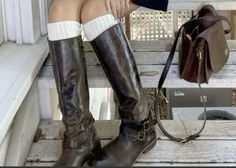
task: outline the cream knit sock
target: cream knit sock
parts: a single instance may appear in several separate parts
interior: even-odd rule
[[[88,22],[83,25],[83,30],[86,38],[90,41],[94,40],[95,38],[101,34],[106,30],[111,27],[119,23],[118,20],[116,20],[112,14],[107,14],[102,16],[101,16],[94,19]]]
[[[75,21],[64,21],[62,22],[48,23],[48,38],[50,41],[54,41],[66,39],[76,37],[80,35],[81,35],[81,24],[79,22]]]

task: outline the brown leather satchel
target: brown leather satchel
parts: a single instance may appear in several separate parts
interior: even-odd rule
[[[223,16],[218,15],[216,11],[213,6],[209,5],[205,5],[200,9],[198,13],[194,16],[187,22],[182,25],[178,32],[174,42],[170,53],[165,66],[161,75],[158,85],[158,94],[154,104],[154,110],[157,118],[157,122],[160,128],[164,134],[172,140],[184,143],[190,140],[197,138],[204,128],[206,123],[206,102],[204,101],[202,102],[204,107],[204,122],[200,130],[194,134],[184,138],[175,137],[168,133],[163,126],[160,120],[159,104],[158,103],[160,97],[163,97],[161,90],[171,65],[176,49],[178,39],[181,35],[182,40],[180,44],[179,51],[179,65],[180,77],[187,81],[197,83],[199,84],[200,91],[200,95],[203,95],[201,88],[201,83],[207,83],[212,74],[217,72],[223,67],[227,60],[229,56],[229,51],[225,37],[225,33],[226,34],[231,32],[231,27],[228,18]],[[229,30],[224,30],[221,21],[226,21],[229,25]]]
[[[229,24],[228,18],[223,16],[219,16],[213,6],[207,5],[202,7],[197,16],[195,16],[186,23],[183,26],[181,34],[182,38],[182,42],[179,49],[179,65],[180,77],[190,82],[201,83],[207,83],[212,74],[218,72],[225,64],[229,56],[229,51],[226,40],[225,35],[231,31],[229,30],[224,30],[221,21],[222,20],[226,21]]]

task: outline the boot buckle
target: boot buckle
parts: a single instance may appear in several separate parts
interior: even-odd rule
[[[150,128],[150,121],[148,120],[143,123],[143,128],[144,132],[148,131]]]
[[[138,134],[138,140],[140,141],[144,141],[146,136],[146,135],[145,131],[139,131]]]

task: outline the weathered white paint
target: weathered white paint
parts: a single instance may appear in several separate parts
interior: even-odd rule
[[[0,46],[4,41],[4,30],[3,17],[2,3],[2,1],[0,1]]]
[[[236,151],[234,150],[236,146],[235,137],[236,139],[236,121],[208,121],[206,126],[199,139],[191,141],[185,144],[174,142],[167,139],[156,126],[158,137],[157,144],[148,154],[140,156],[135,165],[154,165],[158,166],[159,164],[164,166],[171,165],[193,166],[194,165],[208,165],[214,164],[225,165],[236,165]],[[30,154],[27,160],[28,165],[36,164],[54,163],[58,158],[61,152],[61,138],[63,137],[58,136],[58,132],[63,129],[63,125],[58,122],[54,123],[54,122],[45,121],[40,123],[40,128],[43,128],[43,135],[47,135],[49,139],[44,136],[38,142],[33,144]],[[96,126],[99,135],[102,140],[102,143],[106,143],[110,139],[118,134],[117,130],[119,130],[119,122],[115,121],[107,121],[103,124],[104,121],[99,121]],[[168,121],[164,120],[163,124],[170,132],[176,136],[185,136],[186,132],[184,131],[182,123],[177,121]],[[196,131],[201,125],[203,121],[183,121],[189,133]],[[52,136],[48,135],[51,131]],[[46,129],[50,127],[54,129]],[[108,127],[113,129],[107,129]],[[53,140],[56,136],[56,140]]]
[[[3,5],[4,11],[5,25],[6,31],[5,29],[6,33],[6,40],[12,41],[16,41],[16,20],[14,12],[14,1],[4,0],[2,0],[4,7]]]
[[[141,52],[133,52],[135,58],[138,65],[164,65],[169,55],[169,52],[145,52],[139,51]],[[85,53],[86,61],[87,65],[90,66],[100,65],[100,63],[97,58],[95,53],[93,52],[87,52]],[[225,63],[228,65],[236,64],[236,52],[234,51],[233,50],[230,54],[230,55],[227,62]],[[179,55],[177,51],[176,53],[172,63],[174,65],[178,64],[178,61]]]
[[[27,43],[34,44],[39,38],[41,33],[40,30],[40,18],[39,13],[40,15],[39,8],[39,1],[37,0],[20,0],[20,15],[21,25],[22,41],[23,43]]]
[[[39,4],[40,16],[40,21],[41,35],[45,35],[47,34],[47,30],[48,14],[48,0],[39,0]]]
[[[36,79],[23,102],[20,107],[15,117],[12,128],[12,134],[6,158],[5,165],[8,166],[23,166],[25,162],[31,147],[31,145],[33,142],[34,137],[35,133],[38,128],[39,121],[40,121],[39,100],[37,85],[37,79]]]
[[[236,87],[236,65],[225,65],[221,71],[216,74],[213,74],[208,84],[203,84],[202,87],[207,88],[215,87],[216,88],[232,88]],[[137,64],[140,75],[143,87],[148,87],[152,88],[157,86],[160,76],[161,73],[164,67],[164,65],[138,65]],[[88,79],[89,87],[96,88],[106,87],[110,87],[110,85],[101,67],[102,66],[88,66]],[[171,88],[194,88],[198,87],[198,85],[194,83],[190,83],[183,80],[179,78],[179,72],[178,65],[172,65],[169,72],[166,80],[164,84],[164,87]],[[46,67],[45,67],[40,75],[39,82],[39,86],[43,88],[55,88],[55,84],[53,75],[52,71],[52,67],[48,66]]]
[[[200,163],[202,164],[196,163],[180,163],[176,163],[170,162],[172,163],[136,163],[132,166],[137,167],[188,167],[207,167],[205,168],[212,167],[220,167],[218,168],[227,167],[236,167],[236,163]],[[56,163],[52,162],[27,162],[25,166],[28,167],[51,167]]]
[[[212,121],[208,120],[210,121],[207,121],[206,126],[202,133],[201,132],[201,137],[199,139],[205,140],[212,139],[220,140],[224,139],[228,139],[233,140],[236,136],[236,121],[225,121],[227,120]],[[172,134],[176,136],[184,136],[186,133],[185,128],[184,130],[183,124],[184,123],[188,133],[191,133],[201,127],[202,121],[192,120],[183,120],[183,123],[180,121],[172,120],[163,120],[162,122],[164,127]],[[64,129],[64,125],[61,121],[43,120],[41,120],[39,128],[43,130],[42,131],[43,136],[39,138],[41,139],[39,140],[61,140],[63,136]],[[95,126],[99,135],[100,139],[112,139],[116,136],[117,136],[119,132],[119,128],[120,120],[112,120],[108,121],[104,120],[97,120],[99,121],[95,121]],[[158,126],[156,126],[156,130],[158,135],[161,139],[168,139],[161,131]]]
[[[31,86],[43,63],[48,53],[48,47],[46,39],[41,39],[34,45],[17,45],[13,43],[9,42],[4,43],[0,48],[0,79],[3,79],[5,81],[0,83],[1,92],[0,93],[0,143],[4,138],[15,115]]]
[[[48,68],[52,70],[52,66],[50,60],[51,59],[47,59],[45,63],[45,67],[41,69],[41,71],[39,75],[40,77],[38,83],[40,101],[41,117],[42,118],[46,119],[50,119],[54,118],[56,120],[60,118],[55,118],[55,113],[60,113],[60,111],[58,108],[58,97],[56,89],[56,87],[44,87],[45,85],[48,86],[51,82],[55,84],[53,72],[48,72],[44,70]],[[115,106],[114,101],[114,96],[113,91],[110,87],[108,88],[94,88],[90,87],[89,90],[89,108],[95,120],[101,119],[100,118],[109,120],[110,119],[114,119],[115,115],[113,114]],[[50,79],[46,81],[41,75],[45,73],[50,73],[50,74],[52,78],[52,82]],[[56,114],[59,115],[61,114]]]
[[[227,167],[236,167],[236,163],[172,163],[174,162],[166,163],[143,163],[139,162],[141,163],[135,163],[134,166],[137,167],[188,167],[186,168],[193,167],[207,167],[205,168],[214,167],[220,167],[218,168]],[[42,163],[36,164],[38,163],[33,164],[27,163],[27,166],[51,166],[54,164],[50,163]]]
[[[5,6],[5,17],[7,36],[7,40],[14,41],[15,41],[19,44],[26,43],[30,43],[30,44],[34,43],[39,39],[40,35],[40,25],[39,8],[39,4],[38,0],[13,0],[15,1],[4,0]]]
[[[39,127],[42,131],[42,136],[38,139],[41,140],[62,140],[63,136],[64,128],[65,130],[64,125],[62,122],[63,121],[53,121],[49,119],[50,120],[41,120]],[[112,139],[116,137],[119,132],[119,128],[120,120],[114,120],[110,121],[106,120],[96,120],[95,122],[95,126],[97,129],[97,131],[101,139]],[[109,128],[108,131],[107,130],[106,132],[107,128]]]
[[[172,108],[173,119],[176,120],[182,119],[183,120],[197,120],[199,116],[204,112],[203,107],[187,107],[183,108]],[[226,111],[236,116],[236,107],[207,107],[207,110],[215,110]]]
[[[202,6],[206,4],[210,4],[214,6],[217,10],[235,10],[236,8],[236,4],[234,0],[223,0],[225,1],[219,0],[193,0],[189,1],[185,0],[169,0],[168,10],[196,10],[200,8]]]
[[[9,145],[10,140],[12,132],[12,129],[10,128],[7,133],[7,134],[4,138],[2,142],[0,144],[0,166],[4,166],[5,164],[6,156]]]
[[[51,108],[55,106],[52,101],[52,98],[55,99],[56,104],[57,102],[57,95],[53,94],[51,96],[50,92],[51,94],[51,89],[47,89],[47,90],[40,88],[39,89],[39,96],[40,110],[40,114],[41,118],[51,118],[52,120],[53,116],[53,110],[56,110]]]
[[[156,87],[161,73],[167,58],[170,52],[166,52],[165,46],[174,40],[169,40],[163,40],[147,42],[131,41],[131,47],[134,52],[135,59],[138,66],[143,86],[146,87]],[[230,49],[230,56],[227,62],[225,67],[218,73],[213,75],[208,85],[203,85],[203,87],[227,87],[231,88],[236,86],[236,74],[235,70],[236,60],[236,40],[228,40],[228,45]],[[88,42],[84,42],[85,50],[85,54],[87,65],[88,71],[89,87],[110,87],[110,85],[106,78],[104,73],[100,66],[100,64],[91,46]],[[195,84],[192,84],[180,79],[178,75],[178,52],[176,52],[173,62],[173,64],[169,72],[166,82],[164,83],[164,87],[170,87],[168,88],[179,87],[188,87],[190,88],[195,87],[199,87]],[[52,68],[50,67],[51,63],[49,61],[47,65],[43,70],[40,75],[39,82],[39,88],[55,88],[53,77]]]
[[[130,41],[130,43],[132,51],[137,52],[163,52],[168,51],[166,45],[173,43],[174,39],[162,39],[164,40],[150,41]],[[236,51],[236,40],[227,40],[227,43],[229,48],[231,52],[234,51]],[[85,42],[83,43],[85,51],[86,52],[93,52],[92,46],[91,46],[89,42]],[[178,48],[177,46],[177,50],[178,52]],[[179,43],[178,44],[179,46]]]

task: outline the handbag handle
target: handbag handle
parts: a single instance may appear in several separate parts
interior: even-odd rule
[[[199,18],[195,18],[196,16],[197,15],[193,16],[191,20],[183,24],[181,27],[183,27],[189,24],[200,23],[208,23],[209,21],[213,22],[220,21],[226,21],[224,22],[228,23],[229,29],[224,30],[225,34],[229,34],[232,30],[232,28],[230,22],[228,18],[224,16],[216,15],[204,16]]]
[[[185,143],[191,140],[193,140],[199,137],[201,132],[202,132],[206,124],[206,103],[203,97],[201,98],[203,98],[204,116],[204,122],[202,126],[199,131],[194,134],[191,135],[186,137],[187,138],[180,138],[172,136],[163,126],[161,122],[159,108],[158,102],[158,98],[163,95],[161,91],[163,85],[168,73],[174,57],[178,41],[180,34],[184,26],[188,26],[186,25],[191,24],[207,23],[210,21],[215,21],[213,22],[220,21],[225,21],[229,24],[229,28],[228,30],[224,30],[225,35],[226,34],[230,33],[232,29],[228,19],[227,17],[217,15],[215,16],[211,15],[213,16],[205,16],[198,18],[193,18],[197,16],[193,16],[191,20],[183,24],[178,31],[177,35],[174,41],[173,46],[171,50],[167,60],[164,68],[161,75],[158,85],[157,95],[154,104],[154,109],[157,122],[161,130],[165,136],[174,141]],[[203,95],[200,83],[199,84],[200,92],[201,96]]]

